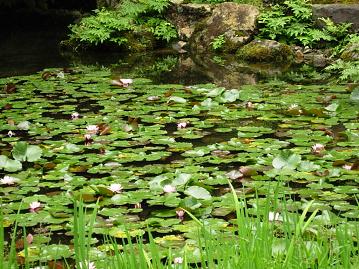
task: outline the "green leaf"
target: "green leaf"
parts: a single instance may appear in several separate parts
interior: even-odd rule
[[[22,165],[18,160],[14,160],[10,159],[6,156],[2,155],[0,155],[0,168],[4,169],[5,171],[12,172],[18,171],[22,169]]]
[[[205,189],[201,187],[197,186],[192,186],[187,189],[186,189],[184,193],[197,199],[210,200],[212,197],[210,193]]]
[[[183,173],[179,174],[172,182],[172,185],[177,186],[182,186],[186,184],[190,179],[191,178],[191,174]]]
[[[225,91],[222,97],[222,101],[224,102],[231,103],[235,101],[239,98],[239,90],[235,89],[230,89],[232,90]]]
[[[168,102],[172,102],[170,101],[177,103],[181,103],[183,104],[187,102],[187,100],[181,97],[177,96],[173,96],[169,98],[168,101]]]
[[[272,162],[273,167],[277,169],[287,169],[294,170],[300,164],[301,160],[301,156],[293,153],[291,151],[287,150],[286,150],[282,152],[281,153],[281,154],[275,157]]]
[[[34,162],[41,158],[42,152],[42,151],[40,147],[32,145],[29,145],[25,142],[17,142],[13,148],[12,153],[13,156],[15,160],[22,161]]]

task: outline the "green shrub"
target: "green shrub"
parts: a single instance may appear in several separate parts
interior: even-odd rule
[[[346,36],[351,25],[349,24],[335,24],[329,19],[321,19],[324,24],[323,29],[316,26],[312,18],[312,7],[308,0],[289,0],[280,5],[275,5],[269,10],[262,13],[259,18],[260,32],[260,36],[264,38],[268,38],[292,44],[313,47],[322,47],[328,45],[334,46],[340,43]]]
[[[124,0],[116,10],[105,10],[107,9],[96,10],[94,15],[84,18],[77,24],[70,26],[70,41],[75,44],[78,42],[82,45],[91,45],[108,44],[121,46],[132,49],[130,42],[134,42],[133,38],[129,38],[128,33],[139,33],[139,36],[147,36],[149,32],[155,39],[169,41],[177,37],[177,33],[175,27],[163,18],[162,13],[169,4],[169,0]],[[137,40],[142,44],[144,40]]]

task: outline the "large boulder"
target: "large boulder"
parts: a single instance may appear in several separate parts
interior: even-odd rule
[[[252,62],[280,63],[289,64],[293,62],[295,58],[295,55],[292,49],[288,45],[280,43],[276,41],[272,40],[253,40],[253,41],[239,49],[236,54],[240,60]]]
[[[182,1],[177,2],[172,0],[170,5],[166,12],[165,16],[176,28],[179,35],[179,39],[184,41],[188,41],[194,31],[196,23],[211,15],[214,6],[209,4],[184,4],[180,2]]]
[[[313,6],[313,19],[318,20],[321,18],[330,18],[333,22],[338,23],[352,23],[352,30],[358,32],[359,30],[359,4],[318,4]]]
[[[256,28],[256,20],[259,14],[259,11],[257,7],[250,5],[229,2],[216,5],[211,15],[207,18],[197,24],[195,30],[190,39],[190,47],[192,51],[201,52],[207,52],[214,49],[212,45],[217,40],[221,39],[220,43],[222,51],[231,53],[236,51],[241,46],[250,41]]]

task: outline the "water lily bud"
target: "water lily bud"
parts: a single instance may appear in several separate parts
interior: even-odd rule
[[[184,219],[185,211],[183,210],[176,210],[176,214],[178,218],[178,219],[183,220]]]

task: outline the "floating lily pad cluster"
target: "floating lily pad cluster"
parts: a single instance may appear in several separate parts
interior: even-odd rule
[[[0,106],[0,162],[1,194],[6,227],[12,228],[16,221],[33,233],[37,244],[30,253],[33,259],[47,259],[53,251],[62,257],[69,257],[73,227],[73,200],[83,200],[89,209],[99,206],[94,232],[100,238],[107,234],[119,238],[142,236],[147,226],[154,233],[157,243],[164,247],[188,247],[196,236],[196,225],[181,209],[186,209],[196,217],[205,219],[214,228],[222,230],[231,225],[234,217],[234,204],[227,181],[234,185],[238,195],[246,199],[249,214],[259,214],[264,198],[275,197],[286,200],[287,209],[295,216],[309,200],[315,200],[314,207],[321,210],[316,220],[320,224],[324,221],[328,226],[347,221],[357,226],[359,215],[356,197],[359,191],[359,104],[345,85],[291,85],[277,82],[265,84],[244,86],[238,89],[227,89],[211,85],[184,86],[180,85],[153,85],[150,80],[139,78],[124,86],[111,84],[111,72],[106,69],[95,70],[50,70],[36,75],[0,79],[4,89],[1,93]],[[101,242],[96,244],[96,254],[108,251]],[[61,238],[59,246],[50,245],[54,238]],[[17,179],[10,183],[9,177]]]

